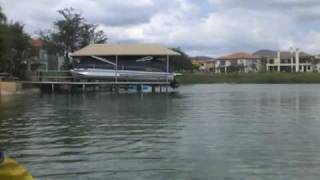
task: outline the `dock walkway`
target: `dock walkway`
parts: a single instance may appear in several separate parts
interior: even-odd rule
[[[130,86],[136,86],[137,88],[137,92],[141,92],[143,88],[143,86],[147,85],[152,87],[152,92],[156,92],[156,88],[159,87],[159,92],[162,92],[162,87],[166,88],[164,92],[168,92],[168,89],[170,85],[170,82],[124,82],[102,81],[93,81],[95,82],[80,81],[76,82],[72,81],[21,81],[19,82],[23,85],[32,85],[40,88],[41,90],[55,92],[55,91],[63,89],[69,91],[69,92],[76,89],[81,89],[82,92],[86,92],[88,89],[101,90],[113,92],[119,92],[120,89],[128,90]]]
[[[119,92],[120,89],[128,90],[131,86],[136,86],[138,92],[142,91],[143,86],[152,86],[152,92],[156,91],[157,87],[160,87],[158,91],[162,92],[162,87],[164,87],[167,93],[170,86],[170,82],[166,81],[152,81],[148,82],[136,81],[118,81],[117,79],[108,81],[104,80],[94,80],[78,79],[74,79],[74,77],[70,76],[68,71],[55,71],[43,72],[39,71],[41,72],[37,72],[35,76],[33,76],[32,81],[19,81],[23,85],[30,85],[38,87],[42,90],[54,92],[58,90],[65,90],[69,91],[81,89],[83,93],[84,91],[89,90],[95,89],[114,92]]]
[[[65,85],[170,85],[170,83],[168,82],[115,82],[105,81],[87,82],[83,81],[83,82],[62,81],[20,81],[20,83],[25,84],[39,84],[50,85],[54,84]]]

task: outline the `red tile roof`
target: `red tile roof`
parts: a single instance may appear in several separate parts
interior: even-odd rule
[[[254,59],[258,59],[260,57],[250,54],[251,53],[241,52],[236,52],[238,53],[234,53],[226,56],[224,56],[216,59],[219,60],[233,60],[246,59],[250,59],[250,60]]]
[[[206,64],[210,64],[215,63],[215,60],[194,60],[191,62],[197,63]]]
[[[273,58],[277,58],[278,54],[278,51],[274,50],[260,50],[256,52],[253,54],[260,57]],[[281,59],[290,59],[295,56],[295,52],[285,51],[281,51],[281,55],[280,53]],[[300,58],[307,58],[313,56],[309,54],[304,52],[300,52]]]
[[[32,39],[32,43],[31,41],[32,46],[36,47],[37,48],[42,48],[44,46],[44,42],[42,40],[36,39]]]

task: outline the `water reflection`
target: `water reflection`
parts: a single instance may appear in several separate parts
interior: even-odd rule
[[[41,95],[6,97],[1,97],[0,108],[0,146],[26,165],[38,179],[103,179],[107,177],[111,179],[295,179],[316,179],[320,174],[320,138],[320,123],[319,118],[320,94],[318,85],[197,85],[181,87],[179,94],[161,95],[150,95],[122,94],[118,96],[103,93],[80,95]]]

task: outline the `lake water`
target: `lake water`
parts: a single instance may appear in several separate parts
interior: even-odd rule
[[[0,106],[0,149],[3,149],[18,161],[24,164],[37,179],[62,180],[87,179],[130,179],[139,180],[144,179],[167,180],[219,179],[230,180],[272,180],[313,179],[318,180],[320,176],[320,85],[192,85],[179,88],[179,92],[174,94],[150,95],[129,94],[113,95],[102,93],[68,95],[58,94],[41,94],[1,97]]]

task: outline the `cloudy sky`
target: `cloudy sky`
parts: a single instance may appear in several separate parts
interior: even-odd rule
[[[126,42],[159,43],[169,46],[180,47],[191,55],[199,55],[218,56],[235,51],[245,51],[252,52],[258,49],[279,49],[288,50],[291,46],[300,48],[311,53],[320,53],[320,0],[314,0],[120,0],[15,0],[0,0],[0,4],[10,20],[20,21],[24,23],[28,32],[34,35],[38,30],[52,27],[52,22],[60,18],[56,11],[66,7],[73,7],[81,11],[88,21],[99,25],[107,34],[113,43]]]

